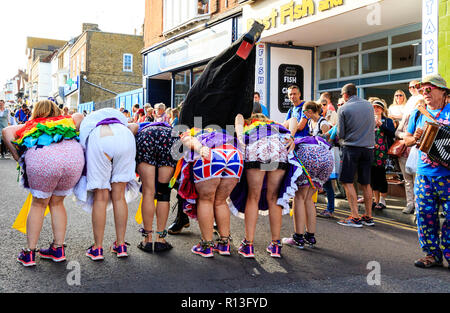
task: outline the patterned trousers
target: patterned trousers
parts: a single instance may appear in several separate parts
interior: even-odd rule
[[[419,242],[422,249],[425,253],[433,255],[436,259],[441,260],[445,257],[447,261],[450,261],[450,231],[449,227],[450,207],[450,176],[441,176],[433,177],[421,175],[416,175],[414,192],[415,193],[418,234]],[[441,236],[439,233],[440,224],[439,215],[439,210],[441,206],[445,219],[441,231]]]

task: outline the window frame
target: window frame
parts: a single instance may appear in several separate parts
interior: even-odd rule
[[[133,72],[133,54],[129,53],[125,53],[123,54],[122,71],[125,72]],[[129,57],[130,57],[130,69],[126,68],[127,63],[126,62],[126,58]]]
[[[318,85],[323,84],[337,82],[345,79],[345,81],[358,78],[363,78],[407,72],[421,70],[421,66],[414,66],[395,69],[392,68],[392,49],[410,45],[422,44],[422,38],[394,44],[392,44],[392,37],[404,34],[415,32],[422,29],[421,23],[387,31],[353,39],[337,43],[321,46],[317,48],[317,69]],[[365,54],[382,51],[386,49],[388,53],[387,66],[387,70],[363,74],[362,64],[362,56]],[[340,65],[340,59],[358,55],[358,74],[351,76],[341,76]],[[333,60],[336,59],[336,69],[337,73],[336,78],[330,79],[321,79],[321,62]],[[387,38],[387,44],[388,45],[372,49],[362,50],[362,43]],[[321,52],[337,49],[337,53],[336,57],[326,58],[320,59]],[[358,44],[358,51],[341,55],[341,48],[342,48]]]

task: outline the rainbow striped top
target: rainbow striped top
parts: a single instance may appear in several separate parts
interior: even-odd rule
[[[77,132],[75,124],[71,116],[57,116],[59,117],[39,118],[26,122],[25,126],[16,132],[18,139],[12,142],[20,148],[30,148],[34,146],[47,146],[52,143],[56,143],[66,139],[79,139],[79,132]]]

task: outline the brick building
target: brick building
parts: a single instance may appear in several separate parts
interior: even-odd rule
[[[144,102],[154,103],[163,102],[168,106],[176,106],[184,99],[188,90],[200,75],[208,61],[226,48],[242,34],[242,4],[243,0],[146,0],[145,5],[144,36],[143,62],[144,88]]]
[[[82,32],[77,38],[71,47],[69,59],[69,80],[65,86],[64,97],[65,102],[69,107],[77,109],[78,104],[93,101],[97,103],[114,98],[117,94],[135,89],[142,86],[142,60],[141,51],[143,47],[143,36],[124,34],[103,32],[99,29],[97,24],[84,23],[82,26]]]

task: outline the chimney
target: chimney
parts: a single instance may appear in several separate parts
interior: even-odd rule
[[[89,30],[99,30],[98,25],[99,24],[89,23],[83,23],[82,26],[82,33]]]

